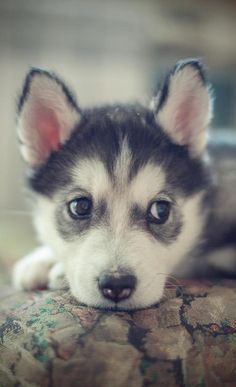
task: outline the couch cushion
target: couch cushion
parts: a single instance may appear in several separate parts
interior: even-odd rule
[[[194,281],[185,281],[166,289],[164,298],[157,306],[143,310],[131,312],[114,312],[98,310],[82,306],[66,291],[48,291],[21,293],[8,288],[1,289],[0,330],[0,386],[6,387],[15,385],[19,386],[84,386],[138,387],[145,386],[235,386],[236,376],[236,280]]]

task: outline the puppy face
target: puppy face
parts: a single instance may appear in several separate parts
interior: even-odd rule
[[[166,278],[181,260],[189,254],[199,240],[205,219],[204,201],[209,181],[209,176],[201,157],[204,149],[205,129],[209,119],[210,99],[200,65],[197,61],[188,61],[177,65],[168,76],[153,104],[153,108],[149,109],[139,106],[112,106],[80,111],[66,87],[59,79],[45,72],[33,70],[27,78],[20,104],[19,130],[22,152],[31,169],[29,183],[34,193],[35,207],[35,223],[42,241],[52,247],[57,257],[64,262],[66,276],[73,294],[79,301],[89,305],[105,308],[130,309],[152,305],[161,298]]]

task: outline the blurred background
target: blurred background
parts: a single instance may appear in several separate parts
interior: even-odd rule
[[[213,131],[236,129],[236,2],[227,0],[183,0],[179,1],[133,0],[0,0],[0,117],[1,121],[0,154],[0,254],[5,270],[16,259],[30,250],[37,242],[33,233],[23,183],[23,164],[18,153],[15,131],[15,109],[18,96],[25,74],[30,66],[42,67],[56,71],[69,83],[76,92],[81,106],[123,101],[148,101],[157,83],[164,71],[180,58],[189,57],[202,57],[210,72],[210,79],[215,89],[215,114],[213,124]]]

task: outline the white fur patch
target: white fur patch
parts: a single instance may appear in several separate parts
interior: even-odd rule
[[[66,280],[65,275],[65,270],[63,262],[57,262],[50,270],[48,276],[48,288],[53,290],[58,289],[68,288],[69,286]]]
[[[22,259],[15,265],[13,275],[13,282],[15,287],[20,290],[24,289],[29,290],[45,287],[48,285],[49,276],[49,272],[52,267],[57,261],[57,260],[52,250],[48,247],[40,247],[35,250],[30,254],[26,256]]]
[[[127,187],[129,176],[130,167],[132,155],[127,142],[127,139],[125,138],[122,143],[121,152],[120,150],[120,155],[117,159],[116,164],[114,170],[114,174],[116,181],[116,186],[119,191],[122,191],[123,188]]]
[[[155,165],[156,164],[149,163],[143,167],[138,173],[132,181],[130,188],[130,197],[132,201],[143,207],[147,206],[147,203],[151,200],[158,197],[163,190],[165,186],[166,181],[166,177],[164,172],[162,168]]]
[[[75,186],[91,194],[94,199],[99,199],[105,195],[111,190],[111,182],[109,178],[108,173],[104,165],[101,160],[95,158],[93,159],[88,159],[80,160],[77,165],[71,172],[71,173]]]

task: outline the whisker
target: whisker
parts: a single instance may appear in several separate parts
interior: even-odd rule
[[[165,285],[163,291],[162,299],[169,299],[171,295],[171,291],[176,290],[180,285],[181,287],[181,282],[175,277],[166,273],[158,272],[159,273],[155,273],[150,280],[149,284],[147,284],[143,291],[144,291],[149,287],[151,283],[157,279],[158,277],[162,275],[166,277]]]

